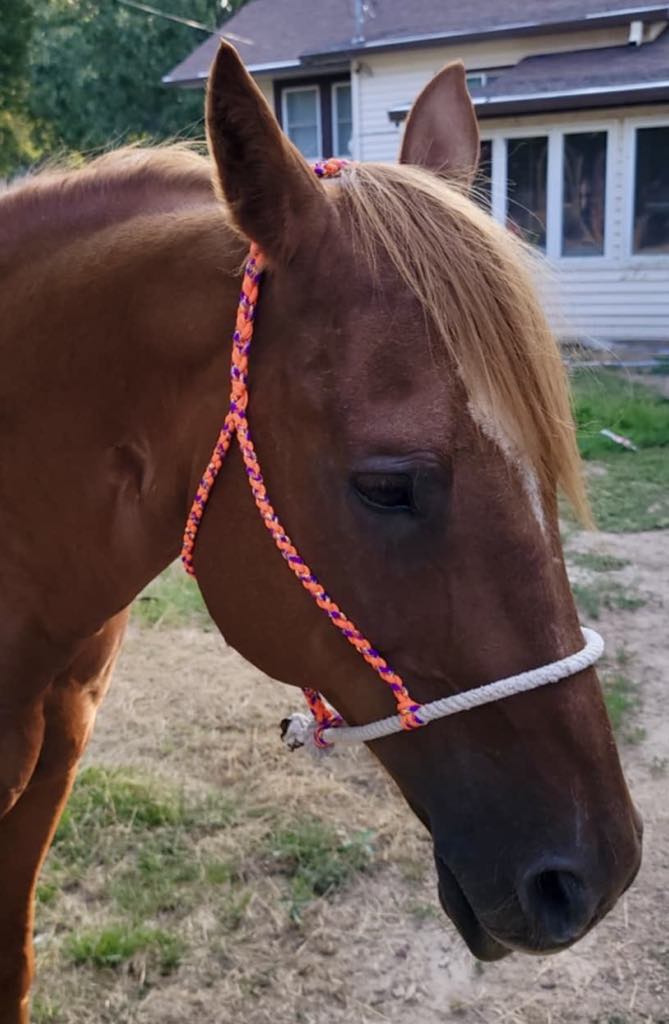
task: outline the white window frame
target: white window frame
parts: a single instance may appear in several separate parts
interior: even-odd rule
[[[352,159],[355,151],[354,136],[353,89],[351,81],[341,81],[332,83],[331,90],[331,112],[332,134],[333,151],[332,156],[342,158]],[[339,135],[339,129],[337,115],[337,91],[342,88],[348,88],[351,96],[351,154],[344,154],[341,150]]]
[[[508,174],[508,148],[506,144],[507,140],[527,138],[547,138],[547,177],[546,188],[547,192],[546,235],[546,247],[543,251],[537,247],[537,251],[552,259],[551,244],[554,228],[555,212],[551,189],[551,176],[554,171],[553,163],[555,159],[551,142],[551,130],[539,125],[526,125],[500,131],[497,151],[502,155],[501,166],[503,170],[503,179],[498,184],[501,188],[501,195],[497,196],[497,205],[493,207],[494,215],[502,224],[506,225],[509,213]],[[495,179],[495,148],[493,144],[493,182]]]
[[[599,266],[612,260],[614,252],[615,210],[614,194],[615,182],[615,169],[618,138],[617,127],[609,122],[579,122],[576,126],[556,128],[554,141],[556,170],[559,180],[548,184],[557,185],[555,192],[550,192],[549,203],[554,203],[558,207],[555,211],[555,253],[551,252],[551,259],[558,261],[561,265],[578,267]],[[564,141],[566,135],[601,133],[606,135],[606,161],[604,227],[604,247],[602,254],[578,255],[563,254],[564,176]]]
[[[495,217],[494,206],[494,197],[493,193],[494,185],[494,175],[496,163],[495,150],[495,141],[494,136],[482,132],[480,136],[480,144],[490,142],[491,146],[491,163],[490,186],[490,207],[489,211],[492,216]]]
[[[610,121],[594,120],[580,121],[576,124],[545,125],[539,122],[522,123],[483,131],[482,138],[492,142],[492,216],[500,222],[506,225],[508,213],[507,139],[547,137],[547,196],[545,257],[555,264],[566,267],[601,267],[614,262],[615,248],[615,208],[614,197],[615,177],[619,139],[619,127]],[[607,136],[606,187],[604,226],[604,254],[578,256],[563,254],[562,248],[564,168],[564,135],[587,134],[592,132],[604,132]]]
[[[664,127],[669,128],[669,118],[666,113],[662,114],[627,118],[623,123],[624,141],[624,157],[625,179],[628,184],[624,195],[623,216],[623,246],[622,257],[628,265],[648,268],[657,267],[666,268],[669,263],[669,254],[652,253],[648,254],[634,252],[635,195],[636,191],[636,134],[638,129]]]
[[[310,92],[316,94],[316,112],[318,152],[314,157],[306,157],[306,159],[323,159],[323,137],[321,107],[321,92],[320,85],[302,85],[283,87],[281,91],[281,98],[282,120],[284,130],[289,138],[289,123],[287,101],[288,94],[300,92]]]
[[[485,70],[468,70],[466,73],[466,83],[468,87],[472,86],[485,87],[488,83],[489,72]]]

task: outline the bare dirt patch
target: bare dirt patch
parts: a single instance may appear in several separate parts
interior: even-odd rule
[[[149,975],[141,955],[118,969],[74,965],[62,952],[70,931],[105,918],[99,897],[114,872],[101,871],[95,901],[89,887],[73,885],[40,914],[37,934],[39,959],[34,1020],[64,1024],[183,1024],[332,1024],[412,1021],[423,1024],[451,1021],[526,1024],[669,1024],[669,716],[667,712],[669,637],[665,620],[669,599],[669,533],[572,535],[567,549],[575,554],[574,579],[596,589],[600,578],[644,599],[636,608],[601,605],[598,623],[613,656],[622,648],[635,700],[627,713],[633,742],[622,747],[627,773],[646,824],[645,862],[638,880],[613,913],[575,949],[551,958],[514,957],[485,967],[474,961],[438,908],[429,842],[385,776],[363,749],[317,768],[306,757],[286,755],[277,739],[277,723],[286,711],[300,705],[298,693],[264,678],[227,648],[216,634],[198,629],[132,629],[85,763],[121,767],[184,789],[196,799],[212,789],[233,794],[241,809],[253,806],[256,817],[210,841],[212,856],[242,859],[264,842],[265,813],[290,822],[313,813],[348,833],[372,830],[374,855],[370,868],[333,893],[311,901],[295,923],[280,879],[273,873],[249,875],[248,900],[231,927],[221,928],[219,908],[201,903],[177,919],[186,950],[174,971]],[[170,926],[170,913],[163,913],[161,923]]]

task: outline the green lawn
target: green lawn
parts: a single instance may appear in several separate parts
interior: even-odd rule
[[[644,384],[630,380],[620,371],[580,370],[571,377],[579,447],[586,462],[589,490],[597,525],[604,530],[619,532],[669,528],[669,401]],[[636,452],[625,449],[600,434],[601,428],[608,428],[630,439],[639,448]]]
[[[213,628],[198,586],[193,577],[187,575],[180,563],[174,563],[146,587],[136,600],[133,607],[133,618],[144,626],[171,628],[192,625],[204,628]]]

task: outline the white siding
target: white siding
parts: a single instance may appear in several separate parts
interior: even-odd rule
[[[549,215],[558,230],[548,240],[549,273],[546,297],[547,307],[557,330],[563,337],[607,341],[669,342],[669,256],[634,256],[631,250],[633,198],[634,136],[636,128],[658,124],[669,125],[669,104],[650,108],[621,108],[598,112],[584,112],[489,120],[481,122],[482,137],[500,141],[492,156],[495,160],[505,138],[515,135],[547,134],[549,138],[549,182],[551,178],[551,161],[560,162],[552,179],[558,183],[549,196]],[[565,257],[560,255],[561,233],[561,139],[563,131],[595,131],[608,130],[607,214],[605,254],[601,257]]]
[[[481,120],[482,137],[494,139],[493,163],[493,204],[497,218],[504,220],[503,167],[504,140],[508,135],[549,134],[549,240],[550,288],[545,301],[556,328],[562,336],[607,341],[669,341],[669,256],[640,257],[631,255],[633,188],[633,143],[635,126],[669,123],[669,105]],[[355,160],[395,161],[402,131],[389,121],[388,110],[410,104],[422,87],[449,60],[462,59],[469,71],[509,66],[533,54],[625,44],[629,26],[579,33],[521,38],[366,55],[351,65]],[[601,257],[560,257],[562,132],[566,130],[607,130],[609,134],[607,196],[606,253]],[[266,75],[255,79],[273,108],[273,81]]]
[[[561,135],[563,130],[605,130],[609,131],[606,252],[604,257],[560,257],[558,231],[548,237],[551,289],[546,301],[553,323],[561,336],[606,341],[669,341],[669,256],[643,257],[631,255],[631,228],[633,196],[633,139],[635,125],[669,122],[669,105],[658,107],[542,115],[481,121],[482,137],[500,140],[495,155],[507,134],[552,134],[556,141],[551,143],[553,166],[549,219],[559,228],[561,219]],[[430,78],[450,59],[462,59],[469,71],[513,64],[530,53],[572,50],[575,37],[567,35],[419,50],[370,56],[352,69],[357,82],[358,155],[361,160],[395,161],[403,129],[391,125],[387,111],[410,103]],[[628,27],[618,29],[585,33],[579,36],[579,48],[622,44]],[[504,196],[495,211],[503,219]]]
[[[544,36],[508,38],[478,43],[458,44],[420,49],[368,54],[353,64],[353,74],[358,80],[357,126],[359,131],[359,159],[389,161],[396,159],[402,129],[390,124],[388,110],[409,104],[435,73],[450,60],[462,59],[468,70],[487,69],[512,66],[527,56],[543,53],[570,52],[576,48],[592,48],[624,44],[627,38],[628,26],[575,34],[571,33]]]
[[[273,111],[275,110],[273,80],[270,76],[254,76],[255,82],[260,89],[269,105]]]

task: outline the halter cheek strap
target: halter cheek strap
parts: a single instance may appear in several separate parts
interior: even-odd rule
[[[402,679],[332,599],[298,552],[282,525],[269,499],[248,425],[248,361],[260,284],[266,261],[258,245],[252,243],[245,267],[232,345],[231,388],[229,408],[209,462],[196,492],[185,528],[181,557],[186,571],[195,576],[193,557],[198,532],[208,500],[233,438],[238,442],[255,504],[278,549],[292,571],[330,621],[391,690],[396,703],[397,714],[368,726],[347,727],[338,713],[328,705],[315,689],[305,688],[304,693],[312,717],[296,715],[283,724],[283,738],[291,750],[304,745],[322,749],[332,747],[335,742],[368,741],[400,731],[416,729],[437,718],[555,681],[588,667],[602,654],[603,642],[593,631],[584,631],[586,646],[581,652],[542,668],[423,706],[412,699]],[[346,161],[332,159],[314,166],[315,173],[322,178],[338,177]]]

